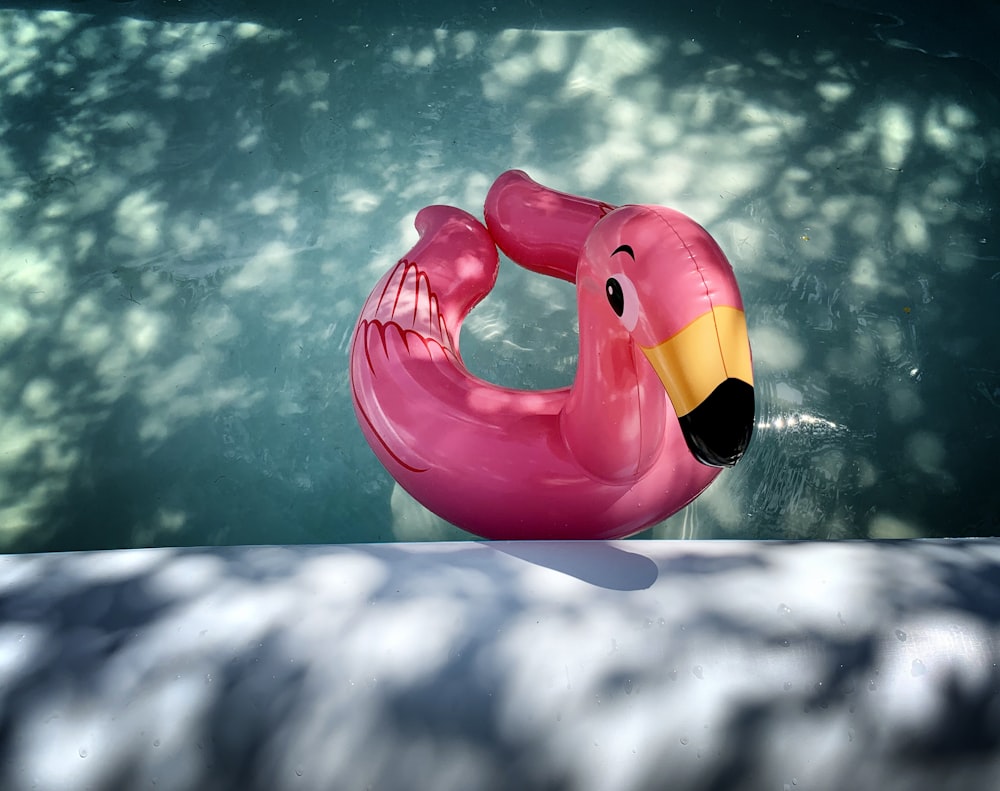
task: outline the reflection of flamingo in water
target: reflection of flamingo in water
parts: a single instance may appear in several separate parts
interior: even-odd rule
[[[626,536],[668,516],[698,496],[724,466],[735,465],[749,442],[754,416],[751,357],[741,298],[731,267],[709,233],[681,213],[658,206],[613,206],[548,190],[517,170],[498,177],[486,200],[486,225],[456,207],[430,206],[417,214],[418,244],[379,281],[362,310],[351,348],[351,375],[355,409],[368,442],[392,476],[420,502],[454,524],[488,538],[610,538]],[[515,261],[530,269],[577,283],[581,351],[572,387],[545,391],[522,391],[497,386],[471,375],[463,365],[457,346],[462,319],[494,287],[498,266],[497,244]]]

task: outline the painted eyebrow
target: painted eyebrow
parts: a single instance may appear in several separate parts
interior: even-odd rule
[[[635,257],[633,249],[628,244],[624,244],[616,248],[611,255],[613,256],[620,252],[624,252],[628,254],[634,261]]]

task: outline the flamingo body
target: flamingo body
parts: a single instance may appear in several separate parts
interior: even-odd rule
[[[518,171],[508,171],[495,182],[486,202],[486,226],[461,209],[431,205],[417,214],[418,244],[378,281],[362,310],[351,346],[350,371],[355,410],[365,438],[390,474],[422,504],[457,526],[484,537],[498,539],[624,538],[670,515],[699,495],[720,472],[692,444],[683,420],[697,417],[696,410],[680,418],[671,401],[694,402],[705,385],[663,375],[662,366],[692,345],[687,327],[721,323],[716,317],[742,316],[742,305],[730,265],[706,232],[683,215],[661,207],[615,207],[543,188]],[[498,266],[497,244],[515,261],[536,271],[577,282],[581,350],[576,379],[569,388],[525,392],[499,386],[475,377],[465,368],[458,348],[462,319],[494,287]],[[722,354],[722,366],[750,368],[744,323],[735,356]],[[675,272],[663,252],[681,261]],[[619,301],[616,288],[620,282],[629,293]]]

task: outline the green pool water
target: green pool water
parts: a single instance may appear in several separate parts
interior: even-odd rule
[[[1000,497],[992,474],[1000,425],[1000,245],[994,213],[1000,191],[1000,65],[993,49],[997,5],[970,1],[911,12],[901,3],[724,2],[701,4],[623,2],[604,7],[555,2],[311,3],[86,1],[3,4],[0,23],[0,552],[144,546],[431,540],[469,537],[416,505],[382,470],[355,425],[347,376],[347,349],[359,308],[376,280],[415,241],[412,218],[426,204],[445,202],[480,214],[486,190],[499,172],[517,166],[550,186],[616,203],[655,202],[679,208],[706,226],[729,255],[743,288],[756,367],[758,424],[750,452],[691,506],[642,537],[829,538],[992,535],[1000,523]],[[572,381],[577,342],[573,288],[504,263],[496,290],[467,320],[461,347],[471,370],[502,384],[539,389]]]

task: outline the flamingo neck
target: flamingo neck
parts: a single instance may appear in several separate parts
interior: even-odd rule
[[[625,483],[642,475],[652,466],[661,447],[667,414],[664,388],[650,365],[608,306],[603,284],[590,274],[580,272],[577,286],[580,330],[580,348],[576,376],[560,418],[564,440],[578,463],[598,480]]]

